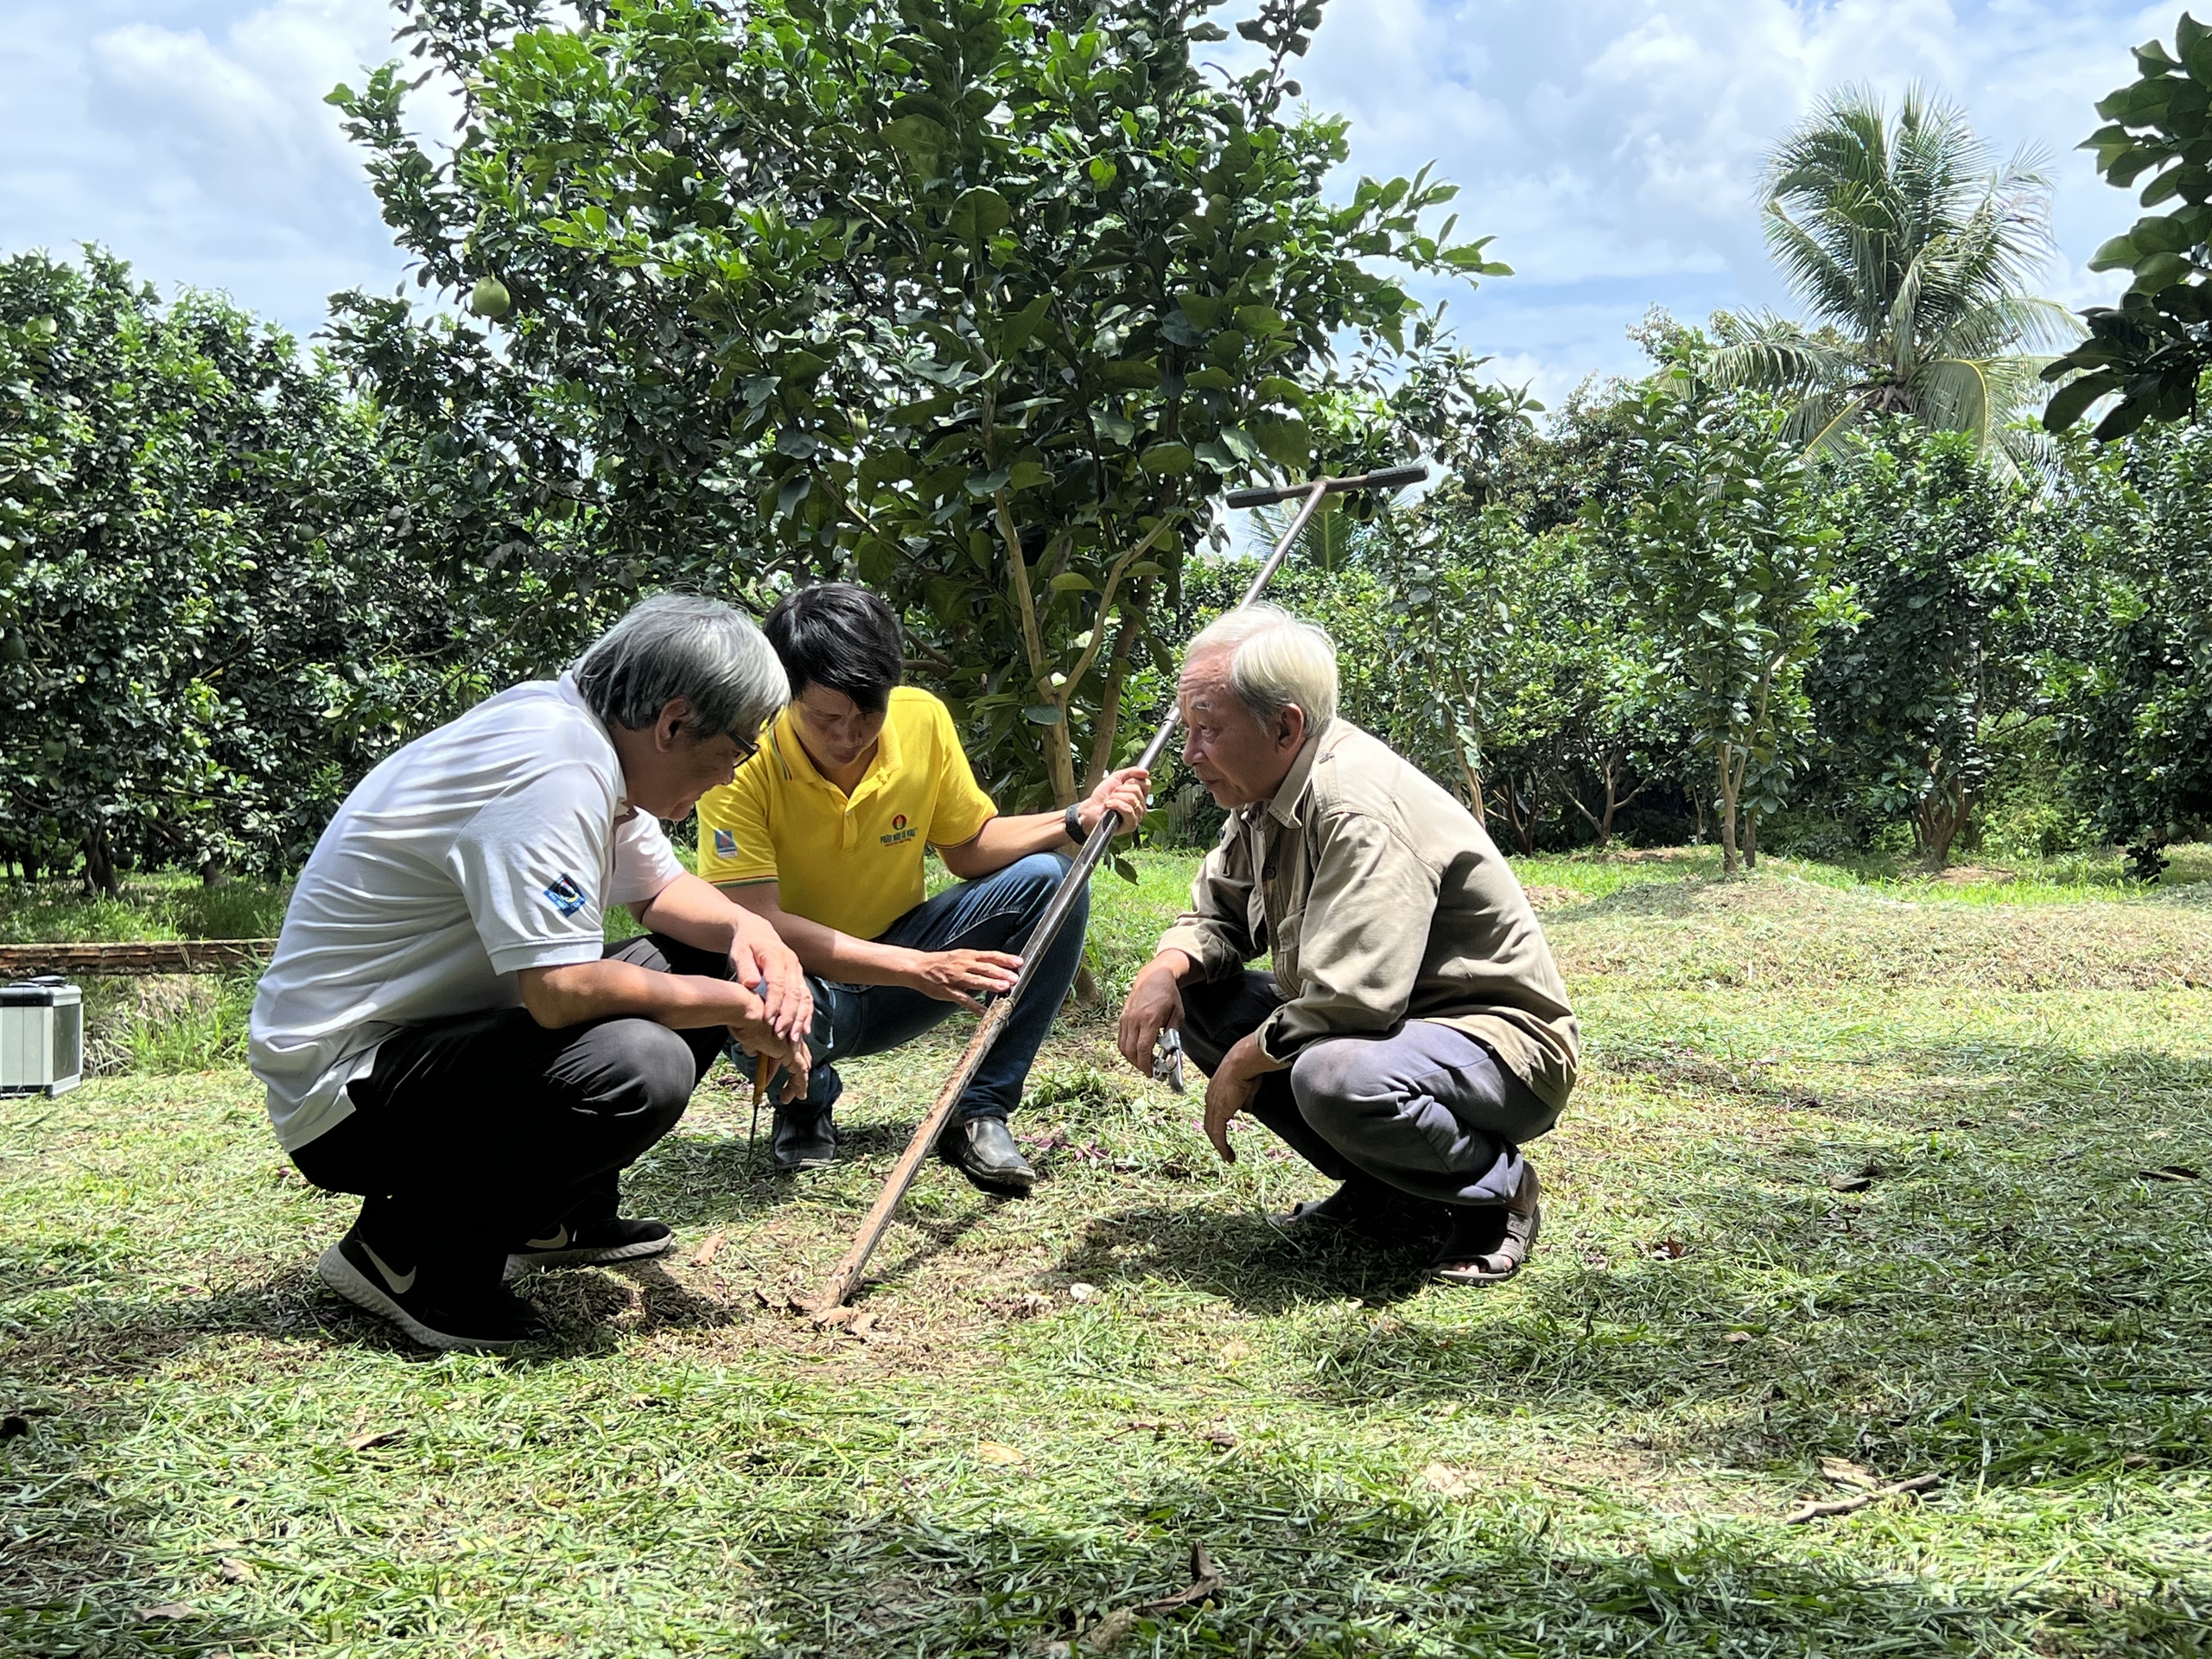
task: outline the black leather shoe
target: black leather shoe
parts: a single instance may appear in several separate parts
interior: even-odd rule
[[[772,1161],[779,1170],[791,1172],[825,1167],[836,1159],[836,1140],[830,1109],[801,1100],[775,1106],[772,1151]]]
[[[939,1141],[938,1154],[982,1191],[999,1196],[1027,1197],[1037,1179],[1036,1173],[1020,1153],[1004,1120],[994,1117],[979,1117],[949,1126]]]

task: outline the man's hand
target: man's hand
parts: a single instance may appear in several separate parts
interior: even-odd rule
[[[811,1065],[810,1049],[804,1031],[791,1036],[778,1031],[768,1016],[770,1002],[753,995],[745,999],[756,1012],[753,1018],[742,1014],[728,1022],[728,1029],[740,1045],[756,1062],[764,1058],[770,1062],[772,1076],[779,1067],[784,1082],[777,1098],[785,1104],[805,1096]]]
[[[985,1011],[976,998],[980,994],[1002,994],[1012,990],[1022,965],[1022,957],[1004,951],[966,950],[915,953],[916,960],[906,983],[934,999],[953,1002],[976,1014]]]
[[[1109,810],[1120,815],[1116,836],[1124,836],[1135,833],[1147,810],[1148,772],[1133,766],[1106,775],[1077,809],[1077,816],[1086,836],[1094,830],[1102,815]]]
[[[1185,1016],[1179,986],[1180,976],[1188,969],[1190,958],[1179,950],[1162,953],[1141,969],[1134,980],[1119,1022],[1118,1049],[1129,1064],[1145,1076],[1151,1077],[1154,1047],[1162,1031],[1172,1027],[1180,1030]]]
[[[1210,1079],[1205,1098],[1204,1128],[1223,1162],[1234,1164],[1236,1155],[1228,1139],[1228,1122],[1249,1106],[1262,1077],[1281,1068],[1262,1051],[1255,1033],[1247,1035],[1230,1048]]]
[[[814,1014],[813,999],[798,958],[766,920],[733,904],[738,918],[728,953],[734,979],[741,986],[755,987],[766,982],[764,1023],[786,1045],[810,1034]]]

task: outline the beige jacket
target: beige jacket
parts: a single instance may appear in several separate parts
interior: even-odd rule
[[[1579,1031],[1549,948],[1519,883],[1483,827],[1443,788],[1366,732],[1338,718],[1310,737],[1273,801],[1236,810],[1194,882],[1192,906],[1159,943],[1190,955],[1207,981],[1226,977],[1266,953],[1286,1002],[1259,1027],[1258,1040],[1269,1058],[1285,1062],[1320,1037],[1389,1033],[1411,1018],[1450,1025],[1478,1039],[1548,1106],[1563,1107],[1579,1066]]]

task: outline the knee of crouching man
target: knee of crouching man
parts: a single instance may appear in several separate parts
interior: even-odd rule
[[[1059,854],[1047,851],[1027,855],[1010,867],[1007,874],[1026,884],[1030,902],[1040,912],[1073,866],[1071,860]],[[1087,914],[1089,893],[1087,887],[1076,892],[1071,915]]]
[[[1352,1039],[1325,1039],[1308,1045],[1294,1059],[1290,1069],[1292,1091],[1303,1117],[1316,1128],[1351,1110],[1367,1045]]]
[[[651,1020],[630,1019],[612,1021],[599,1033],[613,1046],[607,1058],[613,1084],[609,1109],[621,1115],[661,1119],[671,1126],[686,1108],[697,1076],[696,1061],[688,1043],[677,1032]]]

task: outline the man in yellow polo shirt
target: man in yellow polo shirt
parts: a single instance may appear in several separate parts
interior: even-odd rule
[[[1016,953],[1070,866],[1067,856],[1109,809],[1133,829],[1145,811],[1147,773],[1134,768],[1114,773],[1067,811],[1004,817],[977,785],[944,705],[925,690],[904,686],[900,626],[886,601],[855,583],[829,583],[798,591],[771,611],[763,629],[785,667],[793,697],[758,753],[699,803],[699,874],[772,925],[807,970],[814,995],[813,1065],[804,1098],[777,1105],[772,1157],[785,1170],[823,1166],[836,1157],[833,1109],[842,1088],[834,1061],[893,1049],[933,1027],[958,1006],[980,1013],[979,995],[1009,989],[1022,963]],[[1000,1039],[970,1082],[939,1152],[985,1192],[1024,1195],[1036,1179],[1006,1128],[1035,1055],[1077,971],[1088,913],[1081,895]],[[924,852],[932,845],[959,885],[925,899]]]

